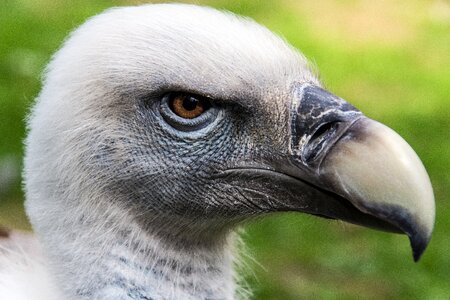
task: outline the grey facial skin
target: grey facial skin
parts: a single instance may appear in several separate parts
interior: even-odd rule
[[[433,219],[415,208],[422,206],[426,213],[433,200],[431,188],[420,161],[400,137],[388,138],[392,131],[365,117],[362,113],[342,99],[313,84],[307,83],[294,83],[290,94],[291,102],[285,113],[288,118],[283,126],[268,123],[263,111],[248,111],[231,103],[221,104],[212,99],[213,106],[204,121],[206,125],[193,124],[176,127],[175,123],[183,123],[158,100],[142,99],[135,116],[125,116],[122,120],[135,119],[138,123],[136,128],[148,130],[158,139],[143,138],[140,132],[118,143],[130,153],[144,152],[144,159],[131,177],[126,173],[128,161],[108,163],[117,167],[115,179],[107,189],[121,195],[134,195],[127,200],[141,211],[147,211],[141,222],[150,228],[154,222],[167,222],[163,234],[182,235],[188,226],[191,240],[204,241],[209,234],[220,236],[219,232],[226,232],[237,223],[254,216],[281,211],[297,211],[345,221],[391,232],[404,232],[410,237],[415,260],[419,259],[430,239]],[[103,163],[117,151],[117,141],[110,141],[110,148],[104,149]],[[346,162],[344,169],[352,173],[344,178],[335,167]],[[381,172],[366,182],[359,183],[377,170]],[[392,172],[387,173],[379,168],[388,163]],[[389,180],[393,182],[401,180],[398,185],[392,184],[385,190]],[[200,126],[198,130],[187,130],[186,126]],[[175,216],[178,221],[172,224],[167,221]],[[149,173],[145,166],[150,166],[155,169]],[[364,151],[364,161],[358,156]],[[362,163],[365,169],[352,172],[359,169]],[[127,121],[120,126],[128,127]],[[147,158],[158,161],[146,162]],[[155,199],[166,199],[162,203]]]
[[[183,236],[188,227],[190,241],[203,242],[214,236],[221,236],[238,223],[258,215],[282,211],[297,211],[345,221],[383,230],[406,233],[410,237],[415,260],[419,259],[430,239],[434,215],[433,195],[428,177],[420,161],[405,142],[385,127],[366,118],[361,112],[345,101],[314,84],[294,82],[286,96],[289,104],[281,111],[270,104],[272,94],[250,95],[233,95],[237,99],[247,99],[247,103],[223,97],[219,100],[210,94],[211,108],[200,118],[186,121],[172,113],[164,103],[164,98],[138,96],[136,110],[130,110],[120,117],[120,127],[134,133],[118,140],[105,140],[97,151],[99,158],[91,173],[102,171],[114,174],[104,193],[112,193],[139,211],[147,212],[138,217],[144,227],[153,228],[155,223],[170,224],[158,229],[162,235]],[[262,97],[268,106],[263,109],[255,105],[250,106],[251,97]],[[344,178],[337,168],[339,164],[351,174]],[[357,183],[376,171],[380,171],[370,181]],[[390,174],[379,167],[390,165]],[[205,95],[199,91],[192,94]]]

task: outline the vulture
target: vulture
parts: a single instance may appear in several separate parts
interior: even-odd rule
[[[418,260],[428,244],[433,229],[435,212],[433,191],[425,168],[411,147],[393,130],[367,117],[355,107],[325,89],[303,55],[267,29],[248,19],[210,8],[184,4],[152,4],[134,7],[113,8],[89,20],[73,32],[52,59],[45,72],[43,86],[29,117],[24,168],[25,207],[35,234],[11,233],[1,244],[0,273],[0,299],[232,299],[240,296],[233,269],[238,227],[247,221],[278,212],[299,212],[348,222],[386,231],[406,234],[410,240],[414,259]]]

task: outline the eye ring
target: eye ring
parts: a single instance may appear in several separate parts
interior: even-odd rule
[[[187,132],[200,130],[208,126],[216,120],[220,110],[218,105],[212,102],[209,98],[198,95],[180,92],[172,92],[163,96],[159,105],[159,112],[163,119],[171,126],[179,131],[183,131]]]

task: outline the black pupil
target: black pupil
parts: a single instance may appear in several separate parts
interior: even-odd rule
[[[195,109],[196,109],[200,101],[197,99],[191,96],[186,96],[183,101],[183,109],[184,107],[187,111],[191,111]]]

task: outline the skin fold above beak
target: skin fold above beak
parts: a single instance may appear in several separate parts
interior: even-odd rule
[[[366,117],[350,104],[317,86],[305,84],[295,87],[296,96],[292,107],[291,130],[291,156],[294,167],[301,171],[295,176],[346,200],[361,213],[354,217],[342,217],[338,214],[323,214],[329,217],[342,219],[354,223],[384,230],[402,232],[408,235],[413,251],[414,261],[418,260],[429,242],[434,225],[435,209],[433,190],[427,173],[422,163],[412,148],[399,135],[389,128]],[[373,218],[380,220],[379,224],[374,223]]]

